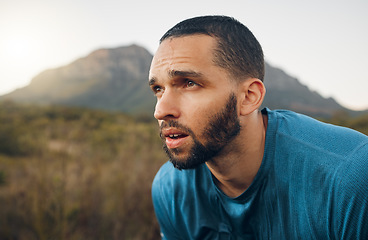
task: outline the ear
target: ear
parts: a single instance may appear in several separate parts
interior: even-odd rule
[[[239,103],[240,104],[239,108],[240,114],[244,116],[249,114],[253,112],[259,108],[263,102],[266,91],[265,87],[262,81],[256,78],[251,78],[246,80],[239,85],[240,95],[241,97]]]

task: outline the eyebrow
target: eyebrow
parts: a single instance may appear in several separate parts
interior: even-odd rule
[[[174,70],[170,70],[169,72],[169,76],[172,77],[189,77],[198,78],[203,76],[204,75],[198,72],[192,71],[186,71]]]
[[[156,77],[155,79],[154,77],[150,79],[149,82],[149,86],[155,85],[157,80],[156,81]]]
[[[192,71],[186,71],[174,70],[170,70],[168,74],[171,78],[180,77],[185,77],[198,78],[203,77],[203,74],[198,72]],[[156,84],[157,80],[155,77],[152,77],[149,81],[149,85],[151,86]]]

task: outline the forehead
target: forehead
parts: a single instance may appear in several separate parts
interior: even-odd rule
[[[166,39],[161,43],[152,61],[150,72],[150,76],[155,76],[161,74],[169,73],[173,71],[185,71],[189,70],[196,71],[203,71],[204,69],[216,67],[213,60],[214,49],[216,45],[216,40],[212,37],[205,35],[189,35],[191,36],[177,37]]]

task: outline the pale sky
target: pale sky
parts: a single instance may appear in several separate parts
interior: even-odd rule
[[[32,78],[45,69],[58,67],[69,63],[99,48],[110,48],[129,45],[134,43],[146,48],[153,54],[157,48],[159,38],[171,27],[181,20],[199,15],[217,14],[233,16],[251,29],[263,47],[266,60],[272,65],[299,79],[299,81],[326,97],[334,97],[341,105],[354,109],[368,109],[368,0],[311,0],[307,1],[279,0],[254,0],[220,1],[216,0],[156,1],[92,0],[0,0],[0,95],[29,84]]]

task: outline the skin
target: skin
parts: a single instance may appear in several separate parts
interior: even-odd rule
[[[258,111],[265,94],[265,88],[262,82],[257,78],[233,79],[227,70],[213,64],[213,50],[216,45],[216,40],[212,37],[205,35],[191,35],[182,37],[168,38],[161,43],[152,61],[149,77],[149,83],[157,98],[157,102],[154,115],[160,126],[171,120],[175,121],[191,129],[196,136],[198,141],[205,144],[207,140],[203,135],[203,131],[206,127],[210,119],[224,107],[231,93],[237,97],[237,112],[241,127],[240,134],[215,157],[206,162],[214,177],[216,185],[226,194],[230,197],[237,197],[248,188],[253,180],[261,164],[263,156],[267,118]],[[192,137],[179,128],[173,127],[165,127],[162,132],[166,137],[166,145],[175,152],[177,158],[183,161],[188,157],[188,153],[194,143]],[[183,134],[179,139],[169,139],[168,134]]]

